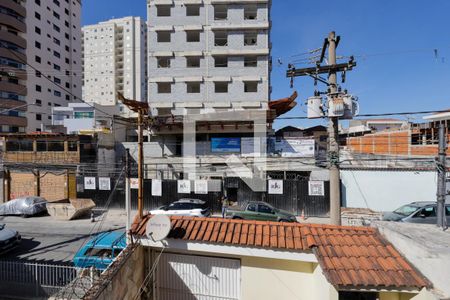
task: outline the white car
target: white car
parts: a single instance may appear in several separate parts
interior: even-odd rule
[[[169,205],[160,207],[149,212],[153,215],[162,214],[166,215],[185,216],[203,217],[207,217],[211,215],[211,211],[207,206],[205,201],[200,200],[196,199],[181,199],[175,202],[174,202]]]

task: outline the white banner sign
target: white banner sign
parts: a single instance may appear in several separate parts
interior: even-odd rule
[[[96,188],[96,178],[94,177],[84,177],[84,189],[87,190],[95,190]]]
[[[206,180],[195,180],[195,183],[194,188],[195,194],[208,194],[208,181]]]
[[[190,194],[191,192],[191,187],[190,180],[179,180],[177,181],[178,185],[178,193],[185,194]]]
[[[130,178],[130,189],[139,189],[139,182],[138,178]]]
[[[309,181],[309,196],[323,196],[325,195],[324,182],[322,181]]]
[[[158,179],[152,179],[151,183],[151,187],[152,191],[151,192],[152,196],[162,196],[162,181]]]
[[[108,177],[99,177],[99,190],[111,190],[111,185],[110,178]]]
[[[315,141],[312,139],[284,139],[275,142],[275,151],[281,153],[282,157],[314,157],[315,153]]]
[[[283,180],[268,180],[268,193],[271,194],[283,194]]]

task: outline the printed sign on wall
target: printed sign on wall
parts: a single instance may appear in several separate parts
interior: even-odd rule
[[[322,181],[309,181],[309,196],[323,196],[325,195],[324,182]]]
[[[271,194],[283,194],[283,180],[268,180],[268,193]]]
[[[99,177],[99,190],[111,190],[110,182],[110,178],[108,177]]]
[[[177,181],[178,185],[178,193],[185,194],[189,194],[191,193],[191,189],[190,180],[179,180]]]
[[[94,177],[84,177],[84,186],[85,190],[95,190],[96,188],[96,178]]]
[[[138,178],[130,178],[130,189],[139,189],[139,182]]]
[[[194,186],[195,194],[208,194],[208,181],[206,180],[196,180]]]
[[[151,183],[152,195],[153,196],[162,196],[162,181],[158,179],[152,179]]]

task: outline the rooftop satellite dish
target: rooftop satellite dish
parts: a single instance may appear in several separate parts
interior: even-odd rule
[[[146,234],[148,238],[155,242],[160,241],[166,238],[169,233],[171,229],[171,222],[169,217],[165,215],[154,215],[148,222],[146,228]]]

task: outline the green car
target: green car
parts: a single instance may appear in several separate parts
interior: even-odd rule
[[[278,209],[265,202],[259,201],[250,201],[245,203],[240,207],[229,207],[226,212],[225,216],[226,218],[235,219],[258,220],[264,221],[285,222],[295,222],[297,221],[295,216],[289,212]]]

